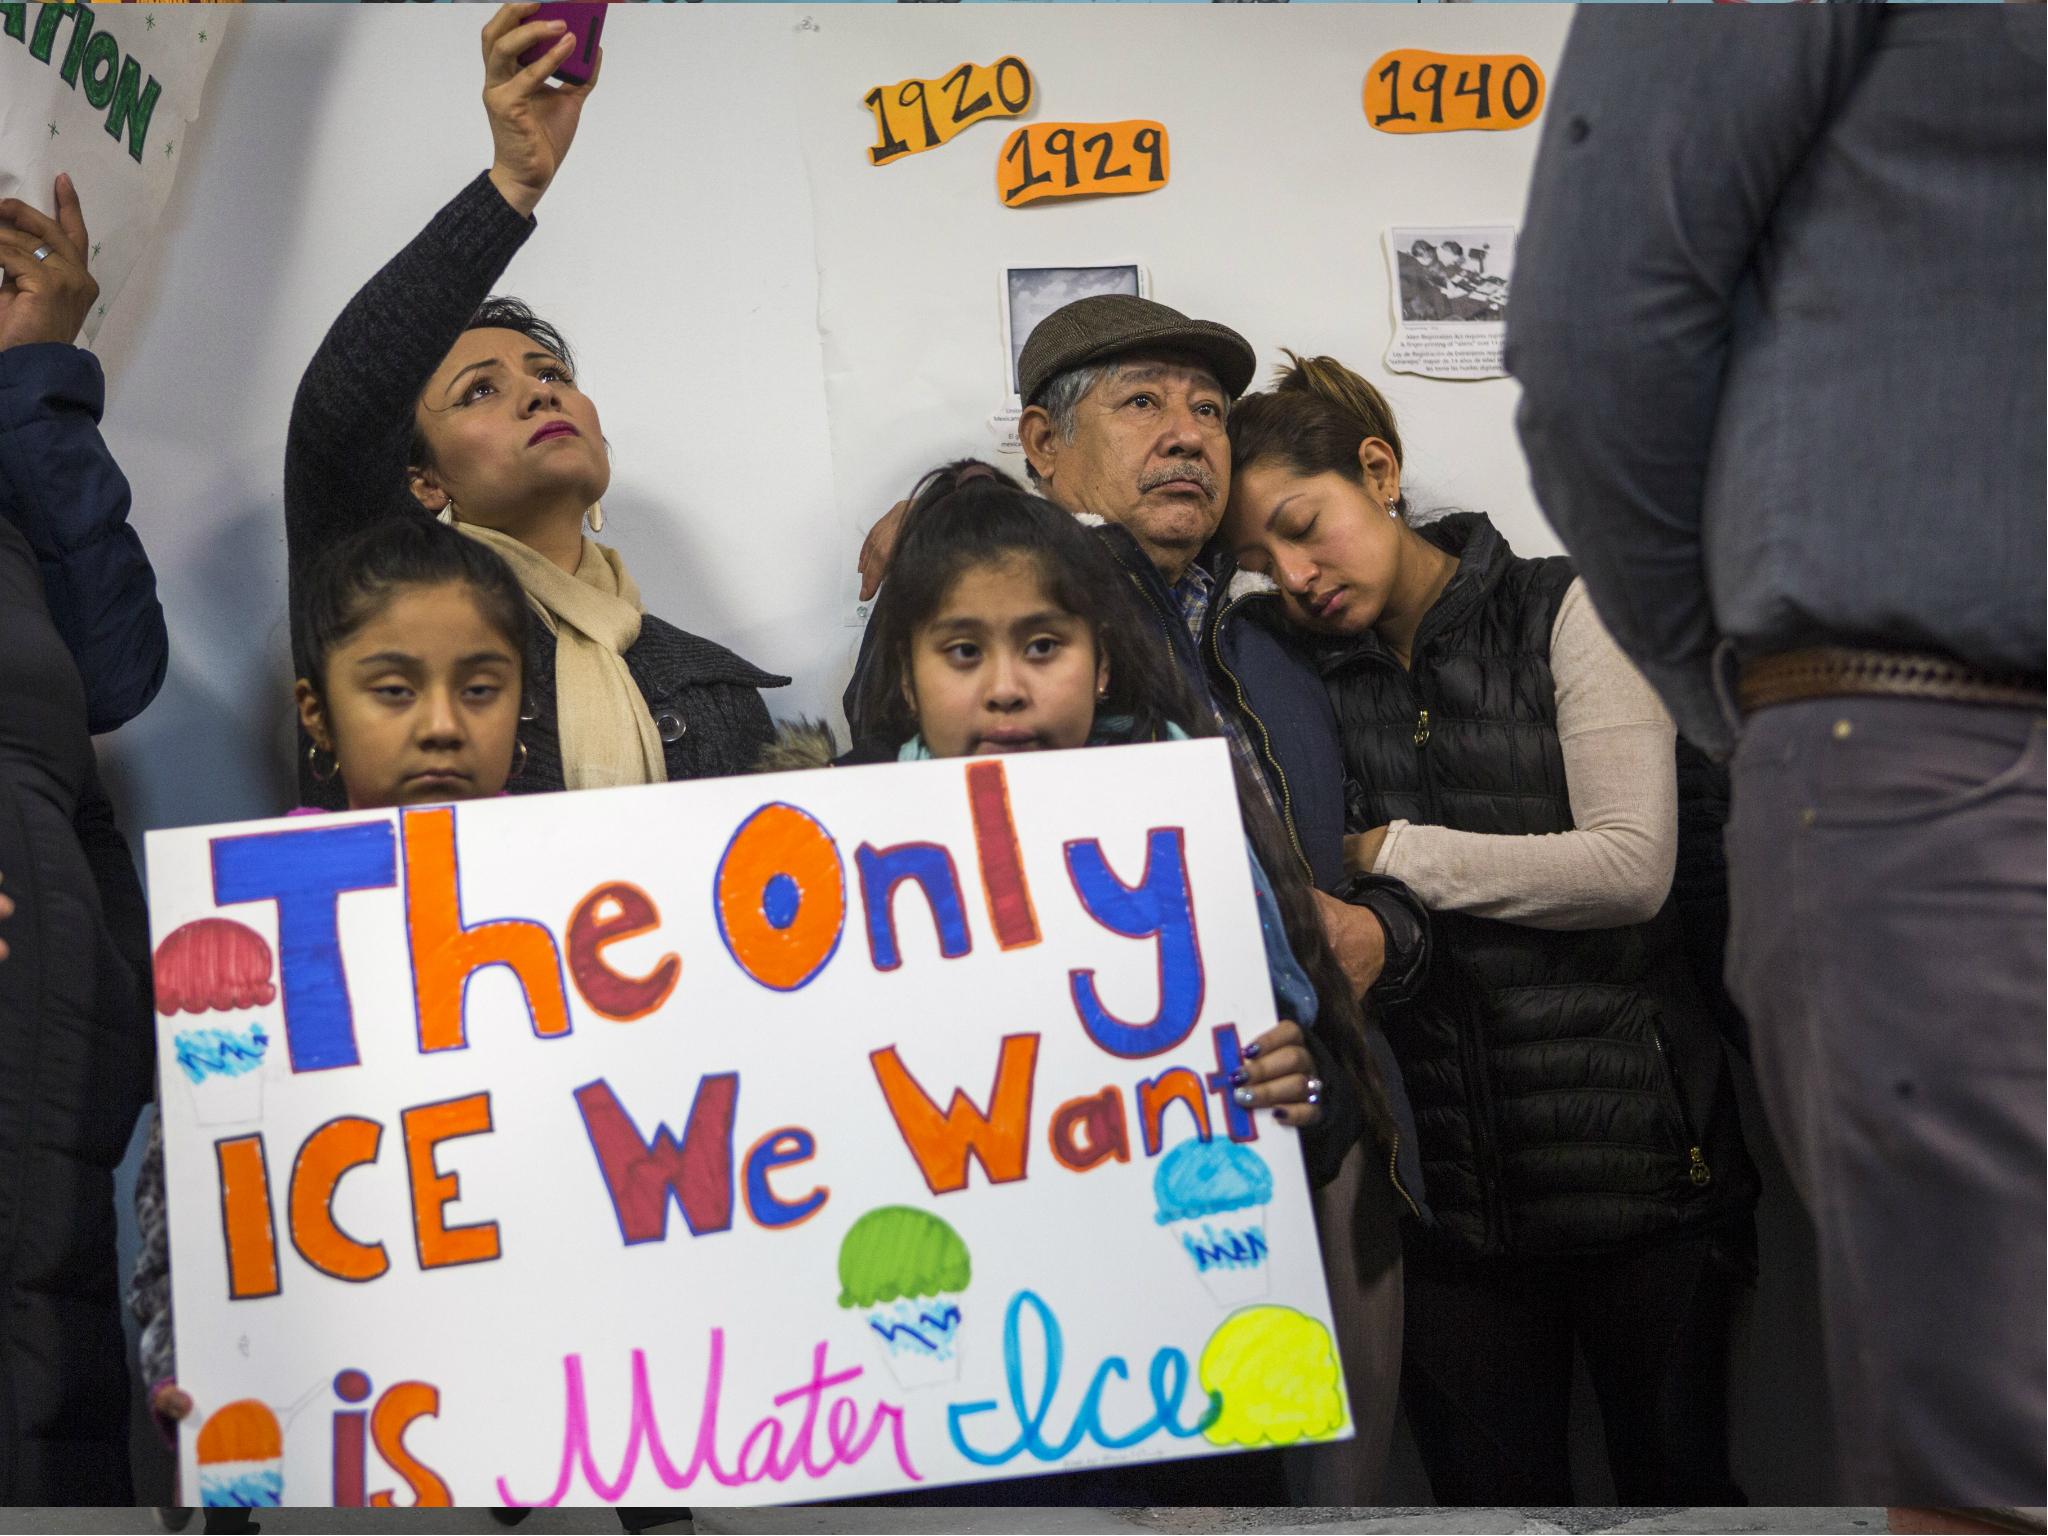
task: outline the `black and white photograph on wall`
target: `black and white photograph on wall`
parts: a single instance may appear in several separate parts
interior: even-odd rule
[[[1030,333],[1043,318],[1074,300],[1097,295],[1122,294],[1149,297],[1149,285],[1142,267],[1135,263],[1091,265],[1010,267],[1004,271],[1004,339],[1008,360],[1008,390],[1013,399],[1018,395],[1018,361]]]
[[[1444,379],[1477,379],[1504,375],[1501,353],[1513,255],[1514,229],[1507,226],[1395,227],[1385,233],[1395,330],[1386,363],[1391,370]]]

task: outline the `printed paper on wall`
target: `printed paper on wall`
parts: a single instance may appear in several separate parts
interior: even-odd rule
[[[1505,319],[1515,232],[1510,226],[1390,228],[1385,234],[1385,246],[1395,327],[1385,362],[1390,370],[1449,380],[1471,380],[1505,376],[1503,357]]]

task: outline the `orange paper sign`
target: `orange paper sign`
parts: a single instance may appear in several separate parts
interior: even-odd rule
[[[1000,199],[1006,206],[1020,206],[1046,199],[1150,192],[1166,185],[1170,169],[1168,135],[1161,123],[1136,120],[1113,123],[1032,123],[1012,132],[998,161],[997,178]]]
[[[1016,56],[1005,56],[990,67],[965,63],[941,79],[911,79],[872,89],[863,99],[876,119],[878,141],[868,151],[871,164],[878,166],[941,146],[964,128],[987,117],[1015,117],[1030,108],[1035,86],[1028,67]]]
[[[1541,71],[1527,58],[1511,55],[1455,55],[1403,48],[1381,56],[1367,74],[1364,89],[1364,110],[1372,126],[1385,132],[1407,134],[1468,130],[1501,131],[1524,127],[1535,120],[1543,103],[1544,81]]]

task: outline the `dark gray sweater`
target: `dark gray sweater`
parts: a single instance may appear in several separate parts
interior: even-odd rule
[[[327,549],[379,517],[427,515],[406,487],[414,402],[536,223],[511,208],[484,174],[476,177],[345,306],[307,368],[293,405],[285,462],[285,511],[291,598],[296,605],[308,570]],[[648,704],[664,743],[668,777],[673,780],[745,772],[774,733],[758,689],[786,685],[790,679],[761,671],[730,651],[649,614],[624,660]],[[555,638],[536,623],[525,663],[530,716],[519,728],[527,760],[507,789],[519,794],[564,788],[555,691]],[[300,735],[299,788],[303,805],[341,807],[341,785],[311,780]]]

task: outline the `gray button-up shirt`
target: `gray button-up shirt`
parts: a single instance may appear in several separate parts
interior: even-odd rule
[[[1710,686],[1711,662],[1724,638],[1742,656],[1826,643],[1936,650],[1993,670],[2043,670],[2048,481],[2044,481],[2044,109],[2044,12],[2042,6],[1827,6],[1757,9],[1588,6],[1576,16],[1549,101],[1508,307],[1508,365],[1525,389],[1518,422],[1540,503],[1580,567],[1601,616],[1695,742],[1719,756],[1734,739]]]

